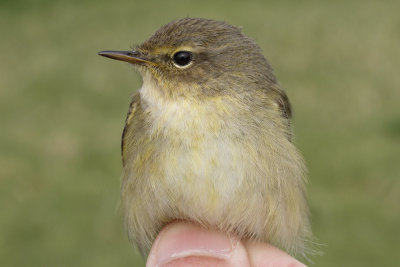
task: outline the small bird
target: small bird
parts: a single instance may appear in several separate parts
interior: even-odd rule
[[[139,247],[142,254],[147,255],[159,231],[167,224],[176,220],[190,221],[207,228],[220,230],[244,240],[255,240],[270,243],[297,257],[306,255],[311,235],[308,206],[305,193],[306,169],[303,159],[293,144],[290,120],[293,113],[287,96],[279,84],[268,61],[263,55],[260,47],[238,28],[224,22],[199,18],[182,18],[164,25],[147,40],[132,51],[101,51],[99,55],[127,62],[135,66],[143,80],[142,87],[133,95],[125,123],[122,139],[122,157],[124,173],[121,189],[121,206],[125,224],[130,240]]]

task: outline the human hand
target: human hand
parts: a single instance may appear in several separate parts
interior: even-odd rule
[[[271,245],[259,242],[245,241],[241,241],[217,231],[203,229],[196,225],[185,222],[176,222],[165,226],[156,239],[150,252],[147,262],[147,267],[179,267],[184,266],[188,267],[193,266],[238,267],[301,267],[305,265],[281,250]]]

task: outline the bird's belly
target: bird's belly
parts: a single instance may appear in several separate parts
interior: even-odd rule
[[[208,213],[213,212],[220,213],[225,209],[228,204],[232,202],[235,195],[240,189],[243,180],[246,167],[242,157],[244,152],[242,147],[236,145],[229,140],[223,140],[219,138],[207,138],[192,148],[185,146],[169,149],[169,154],[165,157],[167,160],[163,162],[165,187],[179,198],[180,209],[185,210],[198,211],[200,217],[202,213]]]
[[[250,237],[278,244],[279,239],[286,241],[294,239],[303,228],[301,217],[306,213],[306,206],[301,179],[302,165],[292,164],[299,162],[293,146],[288,142],[284,153],[274,147],[273,136],[261,138],[253,133],[241,137],[231,135],[235,130],[209,134],[191,129],[191,131],[155,135],[160,139],[138,143],[136,149],[131,149],[130,161],[125,164],[125,175],[122,190],[122,202],[126,223],[132,239],[141,246],[142,250],[148,249],[159,231],[166,224],[177,219],[190,220],[210,228],[215,228],[228,232],[233,232],[242,238]],[[293,160],[288,160],[288,156],[294,156]]]
[[[259,169],[254,163],[250,146],[246,146],[242,143],[238,143],[228,138],[211,137],[205,139],[192,148],[184,145],[177,147],[171,147],[165,150],[165,155],[160,156],[160,168],[157,189],[153,191],[153,200],[143,205],[149,205],[146,209],[152,209],[156,208],[151,203],[157,203],[159,209],[157,214],[164,214],[160,216],[166,220],[183,219],[197,222],[204,225],[230,231],[236,231],[240,230],[246,232],[261,232],[264,226],[266,216],[263,209],[265,198],[265,176],[261,175]]]

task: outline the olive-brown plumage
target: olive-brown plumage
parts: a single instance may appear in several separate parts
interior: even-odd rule
[[[287,96],[278,83],[269,64],[258,46],[237,28],[226,23],[207,19],[186,18],[169,22],[133,51],[124,52],[110,51],[99,52],[101,55],[129,62],[136,66],[143,78],[142,88],[134,94],[129,110],[123,134],[122,149],[124,172],[121,194],[122,209],[130,239],[146,254],[161,228],[168,223],[178,219],[187,220],[236,235],[243,239],[255,239],[271,243],[295,255],[304,255],[311,235],[305,190],[306,172],[303,160],[291,141],[292,132],[290,127],[291,109]]]

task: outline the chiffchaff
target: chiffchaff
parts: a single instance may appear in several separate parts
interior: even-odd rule
[[[128,62],[136,66],[143,79],[143,86],[132,98],[122,138],[122,152],[124,172],[121,194],[121,202],[126,227],[130,238],[145,255],[162,227],[174,220],[188,220],[208,228],[217,229],[244,239],[252,239],[271,243],[294,255],[304,255],[311,236],[308,207],[305,193],[306,169],[302,158],[291,141],[292,134],[290,124],[291,108],[287,97],[274,75],[271,67],[258,46],[237,28],[226,23],[212,20],[195,18],[186,18],[169,22],[133,51],[102,51],[99,55]]]

